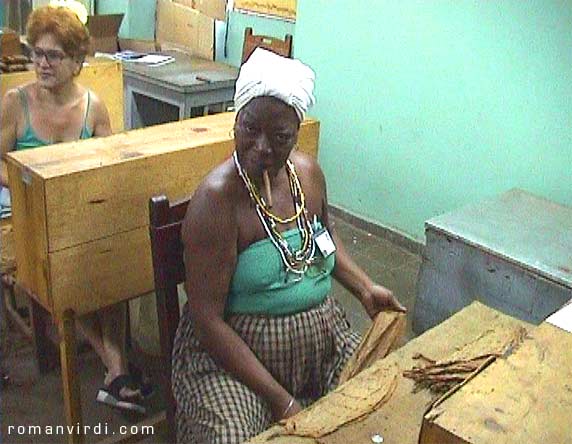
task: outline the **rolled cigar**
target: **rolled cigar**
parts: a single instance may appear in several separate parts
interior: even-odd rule
[[[265,187],[265,190],[267,198],[267,204],[270,209],[273,205],[272,202],[271,187],[269,178],[267,170],[263,170],[263,179]]]

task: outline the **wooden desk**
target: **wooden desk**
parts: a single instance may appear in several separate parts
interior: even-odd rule
[[[380,372],[397,367],[398,372],[396,389],[384,404],[361,420],[350,423],[319,439],[290,436],[284,436],[284,427],[277,425],[249,441],[250,444],[345,444],[349,443],[370,444],[372,434],[380,434],[386,443],[417,444],[424,415],[427,409],[437,397],[426,390],[414,392],[414,382],[402,376],[402,372],[420,363],[412,357],[420,353],[434,360],[446,360],[454,354],[465,356],[478,356],[506,343],[521,327],[530,328],[531,326],[521,321],[503,314],[477,302],[475,302],[438,326],[411,341],[385,358],[374,363],[371,367],[347,382],[338,389],[342,394],[350,389],[351,385],[364,385],[362,379],[375,378]],[[331,393],[324,398],[335,400]]]
[[[545,322],[531,331],[530,336],[506,358],[498,359],[474,378],[429,412],[425,417],[419,444],[461,444],[572,443],[572,334]]]
[[[152,67],[136,63],[124,62],[124,87],[125,117],[126,127],[129,129],[190,118],[193,108],[204,108],[204,115],[208,114],[208,108],[214,105],[220,105],[223,111],[233,100],[235,83],[239,69],[220,63],[190,56],[180,52],[170,51],[165,53],[175,57],[176,61],[162,66]]]

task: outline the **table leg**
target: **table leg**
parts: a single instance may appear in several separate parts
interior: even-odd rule
[[[61,319],[57,320],[61,338],[60,347],[60,353],[65,411],[67,425],[73,428],[73,433],[68,435],[68,443],[73,444],[78,444],[83,443],[84,437],[82,433],[78,433],[83,427],[82,420],[79,376],[77,371],[76,358],[75,320],[73,311],[66,310]]]
[[[50,315],[34,298],[29,297],[30,316],[31,322],[34,349],[38,370],[40,374],[46,374],[56,366],[57,358],[57,349],[49,338],[48,331],[50,320]]]
[[[189,104],[185,103],[179,105],[179,121],[187,119],[191,117],[192,109],[192,108]]]

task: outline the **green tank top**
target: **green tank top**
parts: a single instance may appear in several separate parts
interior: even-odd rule
[[[25,130],[23,136],[16,139],[16,150],[21,150],[35,148],[53,144],[39,138],[31,126],[27,94],[23,89],[18,88],[19,96],[24,110],[25,118]],[[93,137],[93,131],[87,127],[87,121],[90,105],[90,93],[88,90],[88,101],[84,118],[84,122],[80,134],[80,139],[87,139]]]
[[[277,249],[268,238],[254,243],[239,254],[235,271],[231,282],[229,295],[227,299],[226,310],[226,315],[235,314],[286,315],[301,312],[319,304],[324,301],[331,289],[331,275],[335,262],[334,253],[327,258],[323,258],[317,248],[315,255],[319,260],[307,270],[305,274],[301,276],[286,271]],[[297,227],[281,233],[291,246],[296,249],[300,248],[301,238]]]

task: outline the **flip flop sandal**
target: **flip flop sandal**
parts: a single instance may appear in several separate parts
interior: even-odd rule
[[[119,394],[123,388],[133,388],[133,379],[128,375],[121,375],[117,377],[107,386],[100,388],[96,397],[96,401],[100,402],[119,409],[129,411],[145,414],[147,410],[142,405],[137,404],[133,398],[123,397]]]
[[[128,370],[131,376],[133,381],[140,390],[141,394],[144,399],[148,399],[153,396],[155,392],[155,388],[152,383],[146,382],[142,370],[130,362],[128,365]]]

